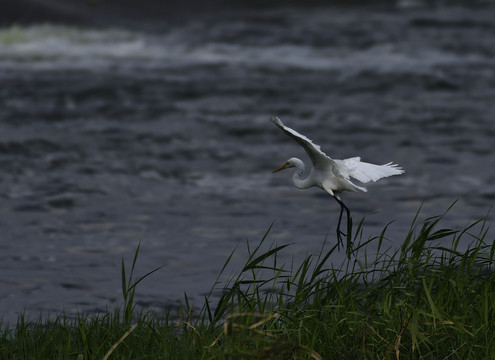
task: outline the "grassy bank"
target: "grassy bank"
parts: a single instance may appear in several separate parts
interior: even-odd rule
[[[352,235],[356,244],[350,260],[339,268],[333,268],[327,261],[336,248],[323,251],[318,256],[307,256],[298,267],[282,268],[276,257],[286,247],[273,245],[267,249],[268,234],[250,250],[248,259],[237,275],[219,289],[215,287],[215,297],[207,297],[201,310],[193,313],[186,297],[179,319],[170,319],[167,313],[163,315],[136,313],[133,305],[136,286],[142,278],[135,280],[133,274],[139,252],[138,248],[131,265],[122,269],[124,304],[121,310],[98,317],[79,316],[76,320],[59,317],[52,321],[19,319],[16,326],[0,329],[0,359],[307,359],[468,359],[495,358],[495,292],[494,241],[486,239],[487,230],[485,222],[477,222],[462,230],[441,228],[442,215],[418,223],[416,218],[398,250],[386,251],[386,228],[374,239],[362,239],[363,222],[354,227]],[[371,256],[365,249],[371,242],[379,251]]]

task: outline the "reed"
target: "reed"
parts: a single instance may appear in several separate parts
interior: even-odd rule
[[[95,317],[80,315],[73,320],[61,315],[52,320],[30,320],[21,315],[15,327],[0,326],[0,359],[7,359],[326,359],[464,359],[495,358],[495,271],[494,264],[495,242],[487,240],[488,226],[482,219],[461,230],[440,227],[445,214],[418,221],[418,212],[400,246],[394,250],[386,247],[392,243],[386,239],[387,227],[376,237],[363,239],[364,219],[354,227],[352,234],[355,245],[350,260],[335,268],[327,260],[337,249],[333,247],[314,256],[309,255],[299,264],[285,268],[276,258],[288,245],[269,244],[268,238],[271,227],[254,248],[248,243],[248,258],[238,273],[222,285],[218,279],[230,263],[233,253],[227,258],[218,278],[201,308],[194,311],[186,295],[179,316],[172,318],[170,312],[160,314],[137,312],[133,304],[137,283],[155,271],[133,281],[133,274],[138,257],[139,246],[134,255],[130,273],[126,274],[124,261],[122,266],[123,308]],[[378,251],[371,255],[367,249],[372,242]]]

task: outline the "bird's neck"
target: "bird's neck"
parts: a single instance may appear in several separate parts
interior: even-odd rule
[[[303,162],[299,159],[295,159],[295,164],[296,170],[294,174],[293,175],[292,179],[294,186],[300,189],[304,189],[310,187],[314,185],[310,178],[308,177],[304,177],[305,170],[305,166]]]

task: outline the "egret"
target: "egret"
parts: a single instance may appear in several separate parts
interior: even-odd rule
[[[351,178],[355,179],[362,183],[374,182],[382,178],[404,173],[404,170],[396,164],[389,163],[382,165],[377,165],[360,161],[360,157],[354,157],[342,160],[334,159],[330,158],[321,150],[319,145],[314,144],[310,139],[294,130],[284,125],[278,117],[272,117],[272,122],[279,127],[282,131],[295,140],[298,144],[302,146],[310,158],[313,165],[309,173],[309,175],[305,176],[305,163],[299,159],[294,157],[289,159],[280,167],[272,172],[275,172],[290,168],[295,168],[296,170],[292,178],[293,185],[297,188],[302,189],[309,188],[315,186],[321,188],[332,196],[339,204],[341,208],[337,228],[337,233],[338,247],[343,246],[342,236],[347,236],[340,228],[344,210],[346,211],[347,221],[347,229],[349,236],[350,226],[350,210],[338,195],[344,191],[351,191],[355,192],[359,190],[366,192],[367,188],[354,184],[351,180]],[[350,239],[348,236],[347,249],[349,255],[350,250]]]

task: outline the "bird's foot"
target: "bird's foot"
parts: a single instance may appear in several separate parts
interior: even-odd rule
[[[340,250],[341,247],[344,248],[344,242],[343,237],[346,238],[347,238],[347,234],[342,231],[339,228],[337,231],[338,249]]]

